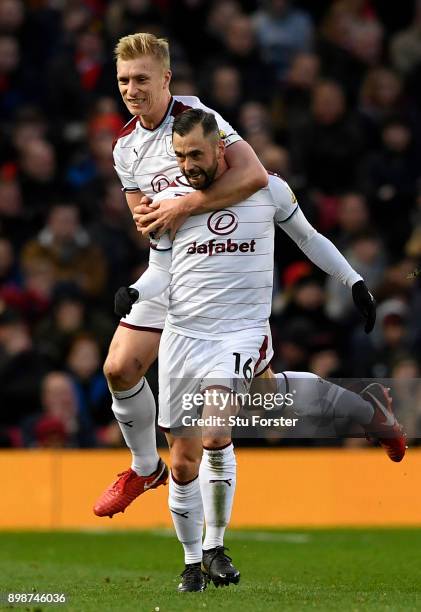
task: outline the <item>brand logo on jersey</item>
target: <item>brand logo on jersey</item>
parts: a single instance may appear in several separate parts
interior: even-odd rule
[[[209,216],[207,223],[208,229],[213,233],[217,235],[225,236],[235,231],[238,226],[238,217],[234,212],[226,210],[219,210],[221,211],[216,211]]]
[[[235,242],[230,239],[226,241],[216,242],[215,238],[198,245],[196,241],[190,244],[186,252],[188,254],[202,254],[210,256],[222,253],[237,253],[241,254],[250,252],[254,254],[255,250],[256,241],[254,240],[242,242]]]
[[[152,180],[151,179],[151,184],[152,188],[155,193],[159,193],[165,189],[170,185],[170,181],[166,175],[161,173],[154,176]]]

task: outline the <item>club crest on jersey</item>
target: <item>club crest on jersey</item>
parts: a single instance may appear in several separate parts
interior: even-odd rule
[[[238,219],[237,215],[232,211],[224,210],[216,211],[209,216],[207,223],[208,228],[213,234],[224,236],[234,232],[238,226]]]
[[[215,254],[228,253],[235,253],[239,254],[252,252],[254,254],[256,242],[255,240],[240,242],[235,242],[229,238],[227,241],[215,242],[217,240],[213,239],[198,245],[196,241],[190,244],[186,252],[188,255],[197,254],[201,254],[211,256]]]
[[[151,181],[151,185],[154,192],[157,193],[161,192],[169,186],[171,181],[170,182],[169,178],[164,174],[161,173],[154,176]]]
[[[167,154],[171,157],[175,157],[175,153],[173,147],[172,138],[172,134],[170,134],[165,136],[165,145]]]

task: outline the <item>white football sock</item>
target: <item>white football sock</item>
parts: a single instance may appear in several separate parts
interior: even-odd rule
[[[168,502],[177,537],[184,549],[184,556],[186,564],[201,562],[202,558],[202,543],[204,519],[202,499],[198,477],[186,484],[176,482],[170,473],[169,484],[169,495]]]
[[[294,389],[294,411],[298,414],[303,416],[322,417],[340,419],[348,418],[363,426],[369,424],[373,417],[374,410],[370,403],[364,400],[360,395],[321,378],[311,372],[302,372],[287,371],[275,374],[277,381],[278,393],[286,394],[287,390],[291,393]]]
[[[199,478],[204,510],[206,527],[206,533],[202,548],[206,550],[223,545],[225,531],[230,519],[236,484],[236,460],[232,442],[228,447],[218,450],[212,450],[204,449],[199,471]]]
[[[155,400],[147,381],[143,376],[138,384],[126,391],[112,391],[113,400],[112,409],[117,420],[126,443],[132,454],[132,469],[139,475],[148,476],[156,470],[159,459],[156,446],[155,418],[156,414]]]

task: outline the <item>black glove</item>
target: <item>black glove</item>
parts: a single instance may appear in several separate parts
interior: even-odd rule
[[[139,298],[139,293],[136,289],[128,287],[120,287],[117,291],[115,295],[114,302],[114,308],[115,314],[121,317],[127,316],[131,312],[132,306]]]
[[[364,330],[368,334],[373,330],[376,319],[376,302],[363,280],[359,280],[352,287],[352,294],[355,305],[366,321]]]

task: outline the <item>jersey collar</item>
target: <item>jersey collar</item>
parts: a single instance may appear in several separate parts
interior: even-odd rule
[[[147,131],[152,132],[156,130],[163,124],[165,120],[168,116],[172,107],[174,101],[173,96],[171,96],[166,110],[163,117],[159,123],[153,128],[148,128],[143,125],[140,116],[138,116],[138,124],[142,129]]]

